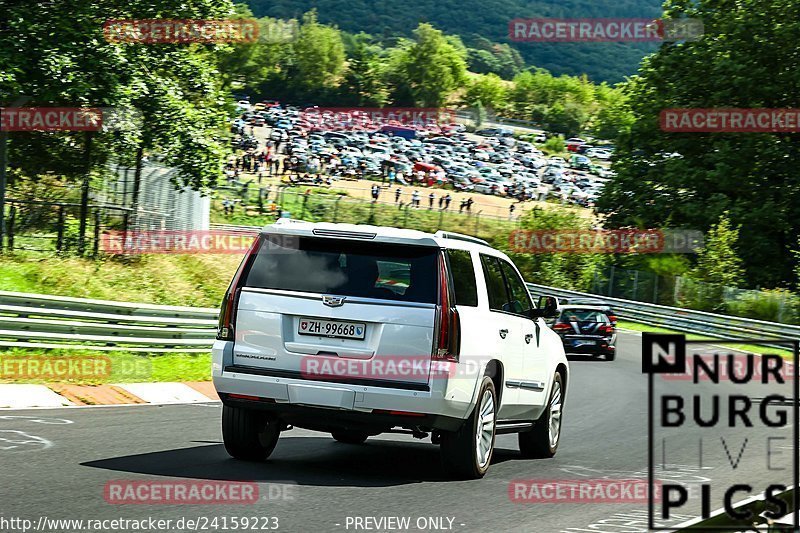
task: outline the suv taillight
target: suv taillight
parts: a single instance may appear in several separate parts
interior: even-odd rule
[[[437,309],[435,336],[433,350],[431,356],[432,360],[457,362],[459,358],[460,344],[460,320],[458,312],[455,307],[447,265],[446,255],[442,253],[439,260],[439,305]]]
[[[553,330],[557,332],[562,331],[572,330],[572,326],[570,324],[564,323],[557,323],[552,326]]]
[[[242,275],[251,257],[256,254],[261,241],[261,237],[256,237],[244,257],[232,280],[230,285],[224,296],[219,315],[218,329],[216,339],[230,341],[234,341],[234,329],[236,308],[240,291],[240,287]]]

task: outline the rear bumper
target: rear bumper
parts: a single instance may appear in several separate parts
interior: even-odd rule
[[[314,429],[351,424],[386,426],[423,427],[434,429],[455,429],[469,416],[477,394],[477,378],[433,379],[424,387],[395,388],[389,384],[347,383],[306,379],[291,373],[236,366],[232,365],[233,342],[216,341],[212,352],[212,378],[217,391],[225,404],[274,412],[293,425]],[[412,413],[417,416],[389,415],[390,411]]]
[[[610,341],[606,338],[589,337],[567,338],[562,337],[565,353],[580,354],[598,354],[602,355],[610,353],[615,353],[615,349],[614,340]],[[575,341],[591,341],[595,344],[584,344],[576,345]]]
[[[394,427],[417,428],[427,431],[438,430],[455,431],[464,423],[461,418],[427,414],[419,416],[411,416],[398,412],[370,412],[350,411],[327,408],[234,397],[224,393],[218,393],[224,405],[266,412],[273,414],[288,424],[318,431],[331,432],[344,429],[376,434],[386,432]]]

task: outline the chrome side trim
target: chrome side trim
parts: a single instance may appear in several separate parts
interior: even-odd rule
[[[505,384],[507,388],[517,388],[536,391],[537,392],[541,392],[545,390],[545,384],[540,382],[516,381],[511,381],[507,380]]]

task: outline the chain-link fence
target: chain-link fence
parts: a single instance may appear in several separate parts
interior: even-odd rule
[[[209,198],[200,192],[176,185],[179,169],[167,167],[155,161],[148,161],[143,164],[137,188],[136,168],[117,165],[110,166],[111,172],[98,196],[106,203],[135,209],[131,216],[130,230],[204,230],[209,228]]]
[[[512,230],[520,227],[521,216],[505,217],[485,213],[475,205],[462,205],[460,201],[446,201],[447,191],[437,190],[432,202],[428,196],[430,191],[419,195],[417,203],[409,194],[396,197],[392,191],[382,193],[377,202],[335,194],[313,187],[259,187],[246,183],[235,183],[231,186],[219,187],[212,205],[215,221],[236,224],[265,224],[278,217],[292,218],[315,222],[319,221],[387,226],[433,232],[439,230],[454,231],[490,240],[503,235],[507,236]]]
[[[755,290],[724,286],[700,281],[684,276],[664,276],[651,272],[610,266],[600,272],[596,272],[589,291],[595,294],[617,298],[733,315],[761,320],[792,324],[800,324],[800,296],[793,292],[785,289]]]
[[[85,215],[80,203],[31,201],[33,200],[6,199],[6,250],[68,253],[97,256],[101,233],[105,230],[126,230],[128,223],[130,210],[125,207],[94,204],[88,204],[85,209]]]

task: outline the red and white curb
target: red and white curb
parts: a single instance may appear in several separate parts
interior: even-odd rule
[[[205,403],[219,400],[211,382],[159,383],[137,383],[89,385],[53,384],[42,385],[36,384],[0,384],[0,409],[49,408],[102,405],[179,404]]]

